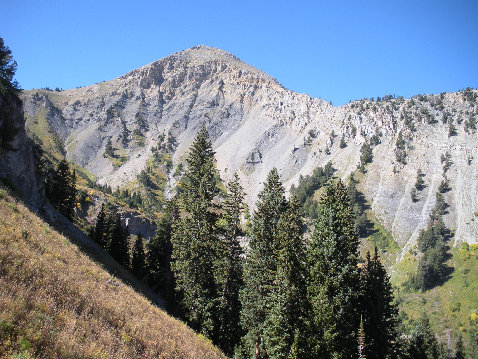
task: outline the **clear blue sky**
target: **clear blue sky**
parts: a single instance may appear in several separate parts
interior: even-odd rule
[[[24,89],[46,87],[73,88],[115,78],[131,70],[180,50],[199,44],[222,48],[274,77],[287,88],[331,101],[337,106],[350,100],[394,94],[410,97],[415,94],[458,90],[465,87],[478,87],[478,0],[420,1],[357,0],[349,1],[229,1],[137,1],[108,1],[96,0],[30,1],[3,1],[0,13],[0,34],[12,51],[18,65],[16,78]]]

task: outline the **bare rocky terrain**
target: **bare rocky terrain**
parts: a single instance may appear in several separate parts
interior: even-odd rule
[[[202,123],[206,124],[216,151],[217,165],[223,179],[229,179],[237,170],[247,194],[247,202],[252,206],[270,169],[277,167],[287,189],[315,168],[332,161],[338,177],[345,179],[355,170],[360,161],[360,149],[364,143],[381,142],[373,146],[373,162],[367,165],[365,174],[359,176],[362,188],[377,219],[389,230],[404,252],[415,243],[419,230],[426,226],[438,187],[446,176],[451,190],[444,195],[449,207],[444,221],[455,232],[454,245],[466,240],[469,244],[478,242],[478,139],[475,122],[478,114],[478,94],[475,89],[436,95],[418,95],[410,99],[388,97],[378,100],[359,100],[340,107],[335,107],[321,99],[287,90],[276,80],[224,51],[204,46],[198,46],[174,54],[128,73],[116,79],[81,88],[62,91],[34,90],[23,92],[24,110],[27,126],[33,134],[39,126],[47,123],[52,138],[58,138],[64,145],[67,157],[94,174],[100,183],[116,187],[131,184],[148,164],[162,134],[174,143],[170,150],[173,166],[167,182],[166,194],[171,194],[177,179],[173,177],[174,169],[181,163]],[[418,194],[418,200],[413,203],[410,193],[415,184],[418,168],[424,175],[425,186]],[[109,140],[122,161],[115,162],[104,153]],[[339,146],[343,137],[347,147]],[[441,159],[448,153],[447,161]],[[445,161],[449,167],[444,171]]]

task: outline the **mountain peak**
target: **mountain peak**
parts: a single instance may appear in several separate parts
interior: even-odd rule
[[[169,56],[183,57],[187,57],[199,59],[203,60],[220,59],[225,59],[239,61],[243,62],[234,55],[224,50],[218,48],[212,47],[202,44],[183,50],[175,53]]]
[[[202,44],[200,44],[174,53],[147,65],[143,67],[145,69],[155,65],[155,64],[167,62],[184,62],[189,68],[198,65],[204,65],[213,62],[217,62],[225,64],[227,66],[233,66],[244,72],[250,72],[256,76],[276,84],[279,84],[277,80],[271,76],[238,58],[238,57],[224,50]],[[124,77],[137,71],[138,70],[134,70],[128,74],[124,75]]]

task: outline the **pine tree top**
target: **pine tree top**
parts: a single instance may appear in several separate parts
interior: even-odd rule
[[[205,125],[203,124],[192,145],[188,156],[186,160],[186,167],[183,182],[183,187],[184,191],[182,197],[189,212],[194,213],[203,213],[208,212],[213,200],[219,193],[218,182],[219,175],[215,165],[214,151]]]

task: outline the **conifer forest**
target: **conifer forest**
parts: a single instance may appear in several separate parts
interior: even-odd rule
[[[215,166],[215,153],[204,125],[190,148],[178,194],[165,205],[155,236],[147,243],[140,236],[135,240],[130,255],[127,242],[128,230],[122,227],[114,207],[102,206],[89,236],[109,251],[114,258],[151,286],[167,300],[167,310],[214,343],[229,357],[241,358],[448,358],[449,354],[434,336],[427,317],[423,316],[412,328],[403,328],[389,277],[376,249],[362,258],[359,254],[359,233],[368,229],[353,175],[348,186],[333,177],[333,169],[330,163],[324,168],[319,168],[310,176],[301,180],[299,186],[291,189],[292,196],[287,198],[277,169],[271,170],[258,197],[257,208],[249,215],[243,201],[244,195],[237,172],[229,183],[223,183]],[[446,231],[437,208],[432,215],[433,225],[420,235],[419,243],[426,255],[410,285],[420,287],[433,286],[434,277],[439,277],[443,262],[434,259],[437,269],[428,263],[431,256],[440,256],[430,249],[444,247],[432,233],[439,232],[444,238]],[[317,204],[306,194],[322,187],[324,191]],[[305,238],[306,221],[314,226],[311,234]],[[247,248],[242,244],[248,238]]]

